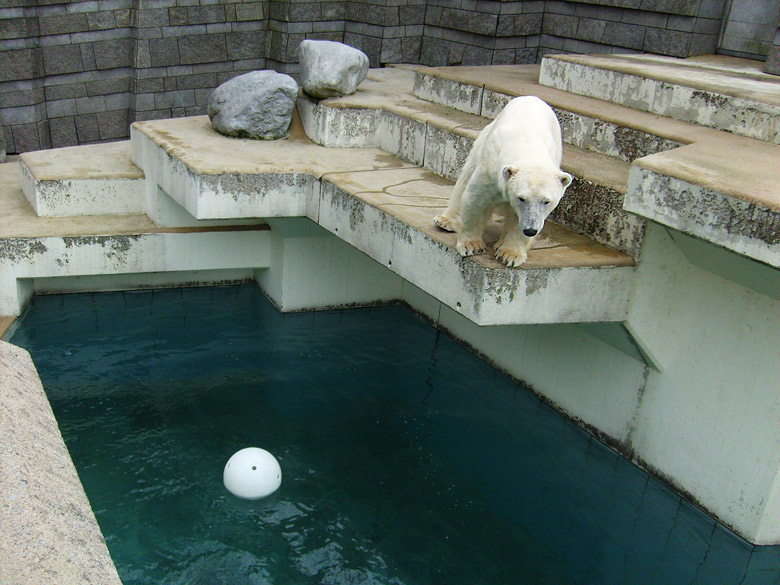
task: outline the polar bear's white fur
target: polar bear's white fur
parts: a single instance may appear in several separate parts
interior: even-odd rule
[[[495,247],[496,258],[509,267],[519,266],[526,260],[528,251],[542,228],[546,218],[557,205],[572,180],[572,176],[560,170],[562,151],[560,126],[552,109],[541,99],[531,96],[512,99],[494,120],[483,130],[475,141],[455,186],[447,210],[434,218],[435,224],[446,231],[458,232],[457,248],[462,257],[486,252],[482,233],[494,210],[504,215],[503,231]]]

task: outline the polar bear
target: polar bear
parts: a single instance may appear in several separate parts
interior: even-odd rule
[[[443,230],[458,233],[457,250],[463,257],[484,253],[486,248],[482,233],[494,210],[504,215],[503,232],[494,247],[497,259],[509,267],[520,266],[527,258],[527,254],[548,216],[557,205],[573,177],[560,169],[562,150],[560,125],[550,106],[537,97],[525,96],[512,99],[492,122],[483,130],[475,141],[455,186],[446,211],[434,218],[434,223]]]

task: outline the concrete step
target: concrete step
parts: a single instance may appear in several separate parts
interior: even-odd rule
[[[537,81],[539,66],[419,68],[415,92],[427,99],[491,115],[513,95],[537,95],[557,109],[565,129],[567,112],[577,112],[589,119],[606,121],[618,128],[606,142],[619,141],[616,137],[632,128],[656,137],[633,144],[664,144],[660,150],[636,148],[622,210],[630,216],[649,219],[755,260],[780,268],[780,182],[780,148],[772,142],[754,139],[584,96],[541,85]],[[778,83],[777,78],[761,74],[754,79],[745,71],[752,94],[770,103]],[[728,71],[723,72],[724,79],[717,79],[718,70],[710,69],[709,73],[719,85],[737,84]],[[581,202],[586,207],[599,208],[604,198],[595,206],[589,206],[587,196],[562,201],[565,206]],[[578,220],[587,223],[589,217],[573,210],[567,226]],[[602,59],[594,56],[564,56],[573,59]],[[688,76],[688,68],[683,66],[678,78]],[[597,167],[602,180],[608,167]],[[606,225],[604,220],[593,221],[594,226]],[[602,150],[596,141],[587,147]],[[640,76],[644,70],[637,65],[636,72]]]
[[[91,290],[118,290],[145,287],[213,283],[244,280],[252,277],[252,268],[268,266],[267,240],[271,236],[268,227],[259,225],[229,226],[159,227],[145,214],[72,215],[55,217],[37,216],[23,193],[23,166],[18,162],[0,164],[0,315],[17,315],[34,292],[47,292]],[[64,162],[57,149],[39,153],[35,161],[55,168]],[[83,164],[87,163],[94,149],[85,148]],[[68,167],[72,160],[65,159]]]
[[[132,214],[139,214],[145,212],[144,174],[129,158],[129,141],[118,142],[56,149],[56,158],[48,151],[29,152],[19,156],[22,170],[22,190],[37,216],[70,216]]]
[[[710,56],[686,59],[649,55],[552,55],[543,60],[539,81],[544,85],[575,94],[592,97],[628,107],[765,141],[780,144],[780,79],[761,70],[759,63],[725,56]]]
[[[682,128],[659,127],[655,116],[637,116],[636,112],[602,103],[594,99],[586,99],[539,85],[539,65],[518,66],[417,68],[413,94],[424,100],[461,111],[493,119],[509,100],[520,95],[536,95],[552,106],[558,117],[564,143],[629,162],[640,157],[678,147],[685,142]]]
[[[378,147],[414,164],[423,167],[451,180],[456,180],[475,138],[490,120],[483,116],[456,110],[449,106],[430,102],[413,95],[415,73],[406,69],[387,68],[371,72],[356,94],[337,99],[315,100],[303,96],[299,99],[298,108],[307,135],[318,144],[330,147]],[[562,167],[576,178],[552,219],[565,227],[630,255],[638,253],[644,226],[643,219],[626,213],[622,207],[630,166],[626,161],[565,144]]]
[[[464,259],[455,251],[455,236],[435,228],[431,218],[445,207],[454,182],[372,146],[346,150],[316,145],[306,137],[301,126],[295,127],[287,140],[273,142],[231,139],[215,133],[206,116],[134,123],[131,133],[133,160],[146,171],[147,180],[160,181],[159,190],[199,220],[232,217],[306,217],[479,325],[502,324],[619,321],[624,317],[634,262],[630,256],[550,223],[543,232],[539,246],[531,250],[527,264],[516,270],[499,265],[491,253]]]

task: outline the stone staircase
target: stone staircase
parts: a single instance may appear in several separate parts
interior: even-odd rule
[[[547,57],[542,66],[455,67],[451,68],[402,67],[374,70],[353,96],[319,101],[300,97],[296,122],[288,140],[269,143],[231,139],[215,134],[205,116],[135,123],[130,144],[122,143],[27,153],[21,157],[21,188],[40,221],[7,219],[0,238],[14,240],[21,224],[33,232],[70,226],[86,238],[126,236],[95,217],[137,217],[132,235],[214,233],[246,232],[259,239],[272,218],[306,217],[479,325],[621,321],[625,317],[635,260],[640,252],[647,218],[674,227],[764,262],[780,264],[777,242],[778,205],[771,171],[756,181],[741,169],[739,186],[719,169],[776,155],[777,146],[605,101],[595,90],[583,98],[585,81],[575,87],[567,68],[598,70],[570,57]],[[454,248],[455,237],[434,227],[430,218],[442,208],[475,137],[513,95],[537,95],[551,104],[560,118],[565,145],[562,167],[576,178],[522,269],[506,269],[489,254],[462,260]],[[18,278],[81,276],[76,271],[154,272],[169,264],[128,258],[68,271],[70,260],[55,253],[46,261],[53,268],[40,272],[13,268],[30,260],[22,255],[7,258],[7,291]],[[223,269],[219,260],[203,263],[196,254],[186,254],[178,271]],[[228,263],[230,268],[267,266],[266,259],[253,256]],[[706,172],[700,174],[684,153],[688,150]],[[14,300],[1,306],[0,313],[17,311]],[[746,213],[752,221],[735,222],[733,213]],[[707,212],[696,212],[702,199],[707,201]],[[712,190],[712,180],[725,188]],[[594,58],[600,68],[606,58]]]

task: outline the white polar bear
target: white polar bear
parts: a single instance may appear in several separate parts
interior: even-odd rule
[[[537,97],[525,96],[512,99],[496,118],[483,130],[475,141],[455,186],[447,210],[434,218],[435,224],[446,231],[458,232],[457,249],[463,257],[486,252],[482,233],[494,210],[504,215],[503,231],[495,247],[496,258],[509,267],[519,266],[527,259],[527,253],[543,226],[545,219],[557,205],[572,180],[572,176],[560,170],[562,151],[560,125],[550,106]]]

